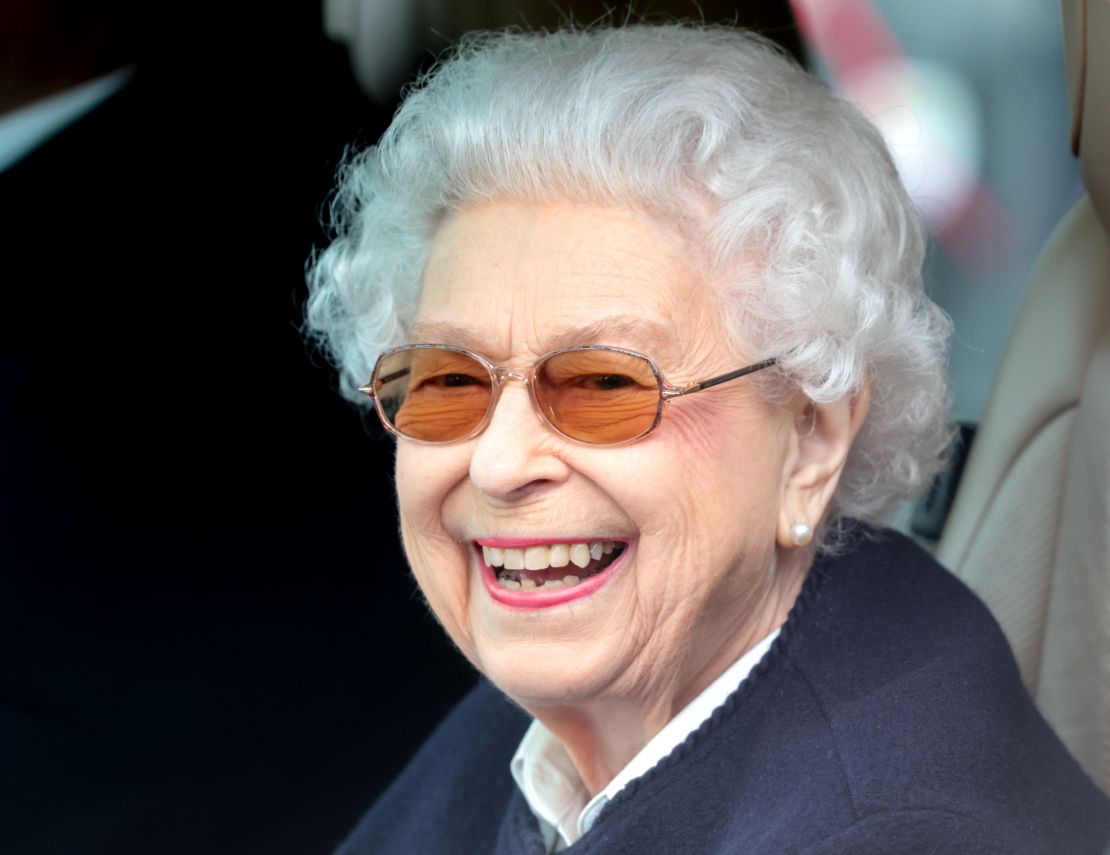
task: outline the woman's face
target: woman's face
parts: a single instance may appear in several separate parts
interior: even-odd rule
[[[619,447],[587,446],[562,438],[539,421],[524,384],[509,379],[486,431],[470,441],[434,446],[398,440],[396,469],[402,536],[413,571],[432,609],[460,650],[503,691],[530,708],[617,699],[665,697],[689,699],[775,624],[760,625],[773,581],[776,527],[788,465],[793,416],[762,401],[751,381],[739,380],[672,402],[661,425],[643,440]],[[575,205],[538,205],[498,201],[463,210],[444,222],[433,244],[411,341],[463,345],[508,368],[524,372],[544,353],[566,344],[605,344],[628,348],[654,358],[669,383],[680,385],[742,367],[745,355],[727,347],[713,286],[704,281],[676,238],[647,218],[631,212]],[[543,556],[559,555],[559,544],[615,542],[618,559],[577,592],[505,591],[483,557],[482,545],[557,545]]]

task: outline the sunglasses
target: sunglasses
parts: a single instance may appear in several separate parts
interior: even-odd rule
[[[564,347],[541,356],[526,374],[495,366],[482,356],[454,346],[438,344],[412,344],[388,350],[377,359],[370,382],[359,390],[369,395],[385,428],[398,436],[424,443],[448,443],[471,439],[488,425],[504,383],[511,379],[527,383],[534,408],[546,424],[558,434],[579,442],[601,445],[618,445],[640,439],[660,425],[667,402],[750,374],[775,364],[775,358],[682,387],[668,385],[656,364],[646,356],[621,348],[593,345]]]

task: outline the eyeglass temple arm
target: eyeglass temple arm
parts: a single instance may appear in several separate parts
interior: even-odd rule
[[[379,385],[384,385],[395,380],[402,378],[410,373],[410,369],[404,368],[390,374],[378,378]],[[374,388],[372,384],[368,384],[358,387],[358,391],[374,396]]]
[[[716,376],[700,382],[694,383],[680,389],[664,390],[664,397],[668,398],[684,396],[742,377],[774,365],[779,360],[771,358],[725,374]]]

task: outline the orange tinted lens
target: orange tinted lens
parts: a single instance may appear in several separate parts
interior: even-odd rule
[[[552,356],[541,365],[536,375],[536,398],[545,415],[556,428],[568,436],[590,443],[616,443],[633,439],[647,432],[656,423],[661,401],[660,385],[649,362],[645,358],[604,350],[569,350]]]
[[[441,442],[461,439],[475,430],[485,417],[492,396],[492,378],[485,366],[469,355],[451,350],[436,348],[411,348],[387,355],[380,360],[375,377],[375,388],[379,414],[401,434],[418,440]]]

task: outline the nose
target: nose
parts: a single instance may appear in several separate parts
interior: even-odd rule
[[[486,428],[477,440],[470,463],[470,480],[482,493],[495,500],[509,502],[527,498],[565,481],[571,470],[557,452],[565,442],[542,423],[532,404],[528,390],[523,383],[509,381],[504,387]]]

